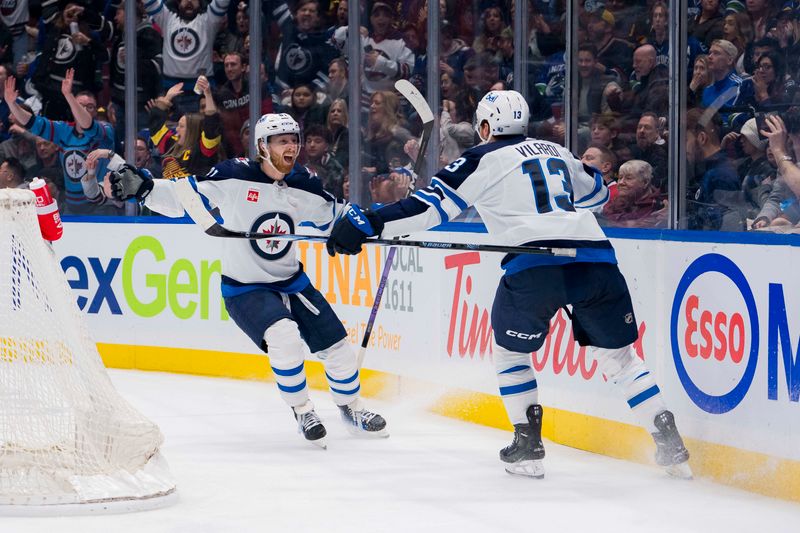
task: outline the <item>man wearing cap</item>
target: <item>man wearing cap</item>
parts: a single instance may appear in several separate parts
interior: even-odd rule
[[[415,59],[414,53],[409,49],[400,33],[394,26],[396,16],[395,11],[389,3],[380,0],[373,3],[369,16],[370,26],[369,38],[361,41],[364,45],[364,90],[368,96],[379,90],[393,90],[395,80],[402,78],[407,79],[410,75]]]
[[[752,207],[759,209],[764,201],[763,195],[768,193],[772,186],[770,178],[775,177],[777,169],[766,157],[767,139],[759,136],[757,129],[757,123],[754,117],[744,123],[740,133],[731,133],[726,136],[726,140],[732,138],[739,141],[742,150],[746,156],[738,166],[738,172],[742,180],[742,187],[746,199]],[[754,215],[749,218],[756,218]]]
[[[598,68],[602,74],[608,69],[616,71],[622,81],[626,78],[631,69],[633,49],[631,44],[614,36],[615,17],[610,11],[603,9],[591,13],[588,25],[588,40],[596,46],[598,51],[597,56]]]
[[[738,96],[742,80],[735,72],[734,67],[739,53],[735,45],[729,41],[721,39],[713,41],[709,51],[709,69],[712,79],[712,84],[704,89],[701,100],[702,107],[713,107],[716,111],[721,107],[733,104]],[[725,115],[722,119],[727,120]]]

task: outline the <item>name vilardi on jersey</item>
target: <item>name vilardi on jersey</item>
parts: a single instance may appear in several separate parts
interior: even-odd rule
[[[523,156],[527,156],[550,155],[556,157],[561,157],[556,147],[545,143],[527,142],[514,148]]]

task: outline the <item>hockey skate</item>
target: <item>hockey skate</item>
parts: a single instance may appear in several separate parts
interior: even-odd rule
[[[692,479],[693,475],[688,463],[689,454],[676,427],[673,414],[668,410],[662,412],[655,417],[654,422],[658,432],[652,434],[657,447],[656,454],[656,464],[665,467],[666,472],[671,476],[684,479]]]
[[[356,400],[350,404],[339,407],[343,421],[346,425],[349,431],[354,435],[384,438],[390,436],[386,427],[386,422],[382,416],[372,412],[363,407],[360,400]]]
[[[302,433],[306,440],[319,447],[327,449],[326,438],[326,430],[319,417],[314,410],[310,401],[304,404],[293,408],[294,415],[298,425],[298,431]]]
[[[541,437],[542,417],[543,411],[541,405],[535,404],[528,407],[526,414],[529,424],[515,424],[514,439],[511,444],[500,451],[500,458],[505,464],[505,470],[510,474],[536,478],[540,479],[544,477],[544,471],[542,459],[546,456]]]

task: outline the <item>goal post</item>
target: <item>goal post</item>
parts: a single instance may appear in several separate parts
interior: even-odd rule
[[[0,514],[78,514],[102,511],[123,512],[163,506],[175,499],[175,484],[166,463],[159,453],[163,438],[158,426],[136,411],[114,389],[62,270],[49,245],[42,239],[36,215],[34,193],[21,189],[0,189]]]

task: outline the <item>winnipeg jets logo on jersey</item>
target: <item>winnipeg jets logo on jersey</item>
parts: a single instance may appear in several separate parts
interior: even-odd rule
[[[58,42],[55,55],[55,61],[61,63],[67,63],[73,60],[77,52],[76,48],[70,37],[66,35],[62,35]]]
[[[309,50],[293,43],[288,49],[285,56],[287,65],[292,72],[304,71],[311,62],[311,58]]]
[[[288,214],[280,212],[268,212],[258,217],[254,222],[250,231],[255,232],[274,234],[293,234],[295,226],[293,220]],[[251,240],[250,244],[252,248],[259,257],[268,260],[276,260],[285,256],[291,248],[292,242],[283,240],[260,239],[262,240]]]
[[[175,54],[181,57],[189,57],[196,53],[199,47],[199,37],[193,28],[183,27],[173,33],[171,39],[171,47]]]
[[[83,153],[78,151],[70,151],[65,154],[64,159],[64,164],[63,164],[68,180],[75,182],[79,182],[86,173],[85,161],[85,157]]]

